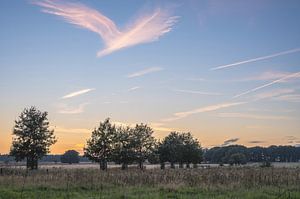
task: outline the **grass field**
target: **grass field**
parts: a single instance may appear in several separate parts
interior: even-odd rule
[[[97,169],[64,169],[60,168],[44,169],[27,172],[23,169],[4,169],[0,177],[0,199],[28,198],[32,199],[37,198],[76,198],[80,199],[93,198],[300,198],[300,168],[278,168],[231,167],[221,168],[195,169],[168,169],[164,170],[154,169],[150,169],[142,171],[132,168],[126,171],[115,169],[109,169],[106,173]]]

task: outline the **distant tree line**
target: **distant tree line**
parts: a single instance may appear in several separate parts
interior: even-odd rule
[[[216,163],[223,164],[221,163],[234,164],[245,164],[248,162],[296,162],[300,161],[300,147],[290,146],[274,146],[274,145],[267,147],[258,147],[260,146],[246,148],[248,147],[240,145],[229,145],[231,146],[216,147],[206,150],[204,156],[205,161],[211,163]]]
[[[143,164],[147,160],[151,163],[156,164],[160,163],[163,170],[165,167],[165,163],[170,163],[171,168],[175,168],[175,164],[178,164],[181,169],[185,164],[188,169],[192,163],[194,168],[201,162],[213,163],[244,164],[248,162],[272,162],[276,161],[281,162],[295,162],[300,160],[300,147],[286,146],[254,147],[248,148],[241,145],[234,145],[222,147],[217,147],[203,150],[198,140],[193,137],[191,133],[177,132],[172,132],[163,139],[159,141],[154,138],[152,128],[145,124],[137,124],[133,127],[127,126],[117,126],[111,123],[109,117],[100,123],[98,127],[93,130],[90,139],[88,139],[84,150],[84,157],[92,161],[99,163],[101,169],[106,171],[108,162],[114,162],[122,165],[122,169],[126,169],[129,164],[137,163],[140,169],[144,168]],[[38,160],[58,162],[69,163],[78,163],[82,158],[77,151],[71,150],[67,151],[59,157],[52,155],[47,156],[50,146],[56,143],[56,139],[54,135],[54,131],[49,129],[49,123],[47,117],[48,113],[40,111],[34,107],[30,107],[25,109],[16,121],[13,130],[13,140],[9,156],[14,156],[15,161],[21,161],[26,160],[27,168],[32,169],[38,169]],[[6,161],[10,161],[9,157],[5,156],[0,156],[0,159],[6,157]]]
[[[78,156],[79,161],[77,161],[77,158],[71,158],[71,161],[67,161],[62,157],[65,156],[65,152],[64,154],[59,154],[55,155],[51,154],[48,154],[39,159],[39,162],[44,163],[66,163],[70,164],[84,162],[82,163],[93,162],[88,159],[88,158],[81,155]],[[0,162],[7,163],[5,164],[14,163],[16,162],[14,157],[9,155],[10,154],[1,154],[0,157]]]

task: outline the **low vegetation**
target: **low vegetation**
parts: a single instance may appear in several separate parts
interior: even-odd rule
[[[109,169],[105,172],[95,169],[41,169],[38,171],[33,171],[21,169],[7,169],[3,170],[0,178],[0,199],[13,198],[114,198],[197,198],[205,196],[207,198],[236,198],[242,194],[246,198],[299,198],[300,194],[300,168],[281,168],[227,167],[225,168],[171,169],[159,170],[161,169],[148,169],[143,171],[131,168],[126,171],[115,169]]]

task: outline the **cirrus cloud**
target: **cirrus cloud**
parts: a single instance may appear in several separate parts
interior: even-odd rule
[[[99,11],[79,3],[49,0],[43,0],[39,1],[35,0],[33,3],[43,8],[43,12],[55,15],[61,17],[67,22],[96,33],[101,37],[104,43],[105,47],[97,53],[98,57],[104,56],[121,49],[136,45],[155,41],[165,34],[171,31],[178,18],[177,16],[171,16],[171,10],[159,8],[151,12],[143,12],[143,15],[138,16],[135,20],[127,25],[126,28],[119,29],[114,22]]]

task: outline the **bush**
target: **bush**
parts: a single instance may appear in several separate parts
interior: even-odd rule
[[[61,162],[64,163],[68,163],[70,164],[75,163],[79,163],[79,153],[77,151],[73,150],[69,150],[65,152],[61,157]]]

